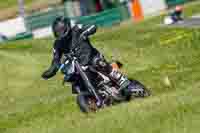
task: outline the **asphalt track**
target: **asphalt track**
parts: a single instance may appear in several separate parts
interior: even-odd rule
[[[199,27],[200,29],[200,18],[191,18],[186,20],[185,20],[182,22],[171,25],[171,26],[180,27],[195,27],[193,28],[197,27],[198,28]]]

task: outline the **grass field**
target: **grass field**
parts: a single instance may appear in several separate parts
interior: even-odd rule
[[[18,0],[8,0],[4,1],[6,0],[1,0],[0,3],[0,9],[2,10],[8,8],[17,7],[18,5]],[[47,0],[24,0],[25,7],[26,6],[34,5],[36,3],[42,3],[46,2],[47,3],[51,3]],[[60,0],[55,0],[57,2]]]
[[[1,0],[0,3],[0,21],[7,20],[5,19],[15,18],[19,13],[18,0]],[[24,0],[25,9],[26,15],[29,14],[31,14],[33,12],[40,11],[45,9],[53,5],[55,6],[56,5],[54,4],[59,5],[60,1],[61,0],[48,1],[50,0]]]
[[[41,73],[50,65],[51,55],[52,39],[34,40],[29,40],[13,42],[0,46],[0,133],[64,133],[68,132],[75,133],[81,132],[90,133],[157,133],[199,133],[200,113],[200,81],[200,63],[199,59],[200,53],[200,29],[165,28],[154,25],[152,21],[147,21],[137,25],[128,24],[113,28],[99,33],[91,39],[94,44],[108,59],[117,58],[125,64],[123,71],[131,77],[139,80],[152,89],[152,96],[145,99],[140,99],[102,110],[94,114],[85,115],[80,112],[75,102],[75,97],[71,95],[70,85],[64,86],[61,85],[62,74],[59,74],[49,81],[45,81],[40,78]],[[172,86],[166,85],[165,80],[167,76],[170,81]]]
[[[15,6],[19,5],[18,4],[18,0],[5,0],[7,1],[3,0],[1,1],[0,2],[0,8],[2,9],[9,8]],[[24,1],[26,5],[27,4],[28,4],[34,1],[35,0],[26,0]]]

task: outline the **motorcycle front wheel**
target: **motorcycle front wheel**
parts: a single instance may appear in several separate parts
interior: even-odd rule
[[[92,112],[96,112],[98,110],[98,106],[97,106],[95,97],[90,94],[86,93],[80,93],[79,95],[78,93],[77,100],[77,104],[82,112],[87,113]]]

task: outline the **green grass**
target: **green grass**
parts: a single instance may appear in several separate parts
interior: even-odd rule
[[[0,16],[0,21],[1,21],[9,19],[14,18],[17,16],[18,16],[19,12],[18,0],[1,0],[0,3],[0,11],[1,9]],[[24,0],[24,4],[25,10],[26,15],[30,14],[34,12],[38,12],[42,10],[51,6],[55,6],[60,4],[60,0],[55,0],[51,1],[47,0]]]
[[[18,8],[18,3],[19,5],[18,0],[1,0],[0,3],[0,8],[1,10],[9,8]],[[46,2],[47,3],[55,2],[54,3],[56,2],[57,3],[60,1],[58,0],[54,1],[42,0],[24,0],[24,3],[25,7],[29,8],[33,8],[31,6],[35,5],[33,4],[37,4],[37,5],[41,3],[41,4]]]
[[[0,6],[1,10],[4,9],[12,7],[16,7],[18,4],[18,0],[1,0],[0,2]],[[25,4],[29,4],[33,2],[35,0],[24,0]]]
[[[69,85],[63,87],[61,84],[62,75],[59,74],[51,80],[45,81],[41,79],[41,73],[50,65],[52,50],[51,50],[53,39],[33,40],[10,42],[6,45],[0,45],[0,133],[64,133],[68,132],[75,133],[79,132],[92,133],[149,133],[198,133],[200,129],[199,127],[200,119],[200,89],[199,91],[200,83],[200,67],[199,55],[200,47],[199,43],[200,33],[200,29],[165,28],[154,25],[153,22],[146,21],[133,27],[131,24],[116,27],[106,32],[100,32],[91,39],[94,44],[108,59],[117,58],[124,63],[124,67],[123,71],[131,77],[139,80],[152,89],[152,96],[145,99],[139,99],[128,103],[124,103],[116,106],[99,111],[98,113],[86,115],[81,113],[78,108],[75,101],[75,96],[72,96]],[[171,86],[166,86],[164,82],[165,77],[168,77],[171,82]]]

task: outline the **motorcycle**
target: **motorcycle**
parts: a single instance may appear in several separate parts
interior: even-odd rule
[[[170,15],[166,16],[164,18],[164,24],[166,25],[170,25],[178,23],[179,24],[183,23],[183,18],[177,18]]]
[[[115,81],[114,81],[106,75],[98,71],[93,67],[89,65],[87,66],[81,66],[79,62],[78,61],[76,54],[76,49],[70,52],[70,54],[65,55],[66,59],[60,68],[61,72],[64,74],[64,78],[63,83],[68,82],[72,83],[72,93],[77,95],[76,100],[77,103],[81,111],[86,113],[91,112],[95,112],[100,109],[123,102],[128,101],[132,99],[141,97],[143,98],[149,96],[150,96],[150,92],[143,84],[136,80],[131,80],[130,78],[131,83],[129,85],[126,89],[120,90],[120,86],[117,85]],[[110,65],[116,69],[121,69],[119,68],[123,65],[118,62],[117,63],[113,63]]]

